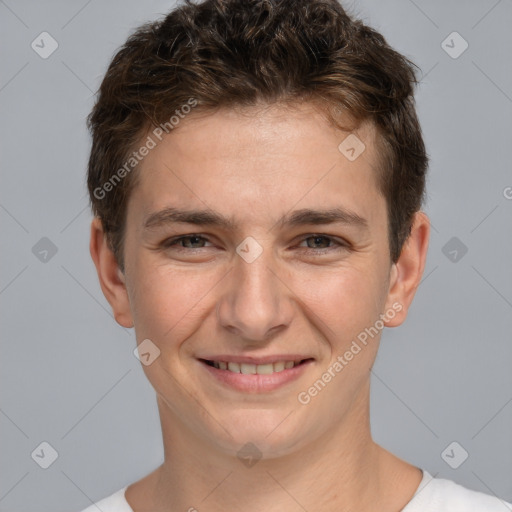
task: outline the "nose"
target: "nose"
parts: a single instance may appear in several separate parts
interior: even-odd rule
[[[217,318],[222,327],[249,343],[265,342],[271,336],[286,329],[290,324],[293,314],[293,294],[286,285],[286,281],[281,277],[264,251],[255,261],[248,263],[241,258],[236,258],[233,270],[229,273],[220,299],[217,304]]]

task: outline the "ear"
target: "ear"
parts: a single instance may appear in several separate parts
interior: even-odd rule
[[[124,276],[109,245],[100,220],[97,216],[91,223],[90,248],[90,253],[96,268],[101,288],[105,297],[112,308],[115,320],[122,326],[128,328],[133,327],[133,321]]]
[[[422,277],[425,265],[430,233],[430,222],[425,213],[418,211],[414,217],[410,235],[404,244],[398,261],[392,265],[390,273],[390,280],[388,296],[386,302],[386,311],[393,310],[397,314],[391,319],[384,320],[386,327],[394,327],[403,323],[406,317],[411,304]]]

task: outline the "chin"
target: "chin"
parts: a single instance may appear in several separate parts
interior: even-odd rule
[[[297,423],[296,415],[279,409],[273,410],[264,410],[255,408],[234,411],[232,415],[226,415],[222,425],[225,429],[216,424],[215,432],[210,433],[214,440],[223,451],[231,455],[235,453],[239,458],[245,454],[264,459],[270,459],[284,456],[300,448],[303,443],[305,433],[301,433],[301,425]]]

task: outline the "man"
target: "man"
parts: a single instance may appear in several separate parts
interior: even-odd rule
[[[422,210],[427,158],[413,102],[414,68],[409,61],[389,47],[381,35],[349,17],[335,0],[209,0],[196,5],[187,2],[159,22],[144,25],[130,37],[111,62],[88,122],[93,136],[88,183],[95,218],[91,228],[91,252],[103,291],[119,324],[134,328],[144,371],[157,394],[166,461],[155,471],[87,509],[107,512],[214,511],[379,511],[384,512],[501,511],[506,503],[432,476],[379,447],[371,438],[369,411],[370,374],[383,328],[403,323],[423,274],[429,238],[429,222]]]

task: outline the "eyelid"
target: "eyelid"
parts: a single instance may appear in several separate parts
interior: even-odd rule
[[[192,233],[191,234],[181,235],[174,237],[170,237],[162,241],[160,245],[165,248],[168,248],[179,245],[178,244],[181,240],[191,238],[199,238],[207,242],[212,243],[207,237],[200,234]],[[205,247],[193,248],[179,247],[179,249],[187,250],[202,249]]]
[[[321,253],[323,252],[335,250],[341,248],[347,248],[351,245],[348,241],[332,235],[321,233],[311,233],[300,235],[297,244],[303,243],[304,242],[311,238],[320,237],[327,239],[336,246],[315,249],[306,247],[307,252]],[[191,238],[198,238],[203,240],[208,243],[212,244],[213,243],[207,236],[196,233],[191,233],[168,238],[162,241],[160,245],[165,248],[176,246],[181,250],[198,250],[206,248],[204,247],[193,248],[181,247],[178,245],[181,240]]]
[[[332,243],[339,247],[343,247],[347,248],[350,246],[349,242],[339,237],[322,233],[313,233],[305,236],[301,235],[299,242],[300,243],[304,242],[311,238],[316,238],[316,237],[328,239]],[[330,247],[316,249],[312,248],[306,248],[311,251],[318,252],[333,250],[337,248],[332,246]]]

